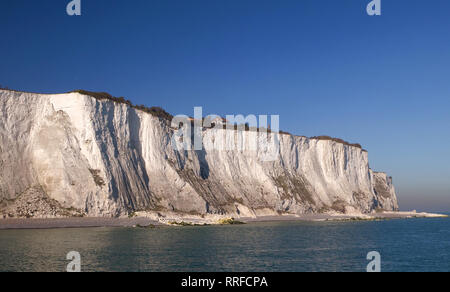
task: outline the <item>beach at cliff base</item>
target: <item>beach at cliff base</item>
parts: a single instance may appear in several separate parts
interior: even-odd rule
[[[113,218],[39,218],[35,219],[27,218],[16,218],[0,219],[0,230],[13,229],[45,229],[70,228],[118,227],[141,228],[150,228],[160,226],[184,226],[199,227],[209,225],[226,225],[230,224],[227,218],[217,219],[217,215],[211,218],[206,217],[204,218],[190,217],[174,218],[163,218],[157,219],[153,217]],[[245,217],[233,219],[234,222],[248,224],[263,222],[292,221],[324,222],[329,221],[340,222],[363,221],[370,221],[396,219],[427,218],[437,218],[448,217],[447,215],[430,213],[420,213],[412,211],[410,212],[388,212],[368,214],[315,214],[293,215],[269,216]]]

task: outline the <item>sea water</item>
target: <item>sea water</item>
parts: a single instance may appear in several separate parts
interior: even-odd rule
[[[289,272],[312,271],[365,271],[368,264],[367,253],[375,251],[381,255],[381,271],[450,271],[450,218],[435,218],[433,219],[418,219],[359,222],[283,222],[255,223],[243,225],[191,227],[121,228],[102,228],[31,230],[0,230],[0,271],[65,271],[69,261],[65,258],[69,252],[74,251],[80,253],[82,271],[171,271],[191,272],[195,271],[210,272],[260,272],[283,271]]]

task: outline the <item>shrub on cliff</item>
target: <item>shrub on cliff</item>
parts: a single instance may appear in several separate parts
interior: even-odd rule
[[[98,100],[107,100],[122,104],[125,104],[131,107],[145,112],[162,119],[172,121],[173,116],[160,107],[147,107],[144,105],[133,105],[131,101],[127,100],[123,97],[115,97],[108,93],[104,92],[95,92],[83,90],[76,90],[72,92],[90,96]]]
[[[160,107],[151,107],[149,108],[143,105],[139,105],[141,106],[132,106],[135,108],[150,114],[156,117],[171,121],[173,118],[173,116]]]
[[[356,147],[362,149],[362,147],[360,144],[356,143],[353,144],[348,142],[344,140],[339,138],[335,138],[328,136],[314,136],[316,137],[312,137],[309,139],[321,140],[325,140],[332,141],[343,144],[349,146]]]

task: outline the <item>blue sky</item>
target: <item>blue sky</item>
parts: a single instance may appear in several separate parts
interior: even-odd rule
[[[159,105],[174,114],[193,114],[193,106],[203,106],[205,112],[219,114],[279,114],[281,129],[297,134],[311,136],[326,134],[362,144],[369,152],[372,168],[387,172],[394,177],[403,209],[450,210],[450,16],[450,0],[382,0],[382,17],[370,17],[364,12],[369,0],[235,0],[82,0],[82,17],[68,17],[65,11],[69,0],[0,0],[0,84],[11,88],[37,92],[64,92],[79,88],[97,91],[107,91],[116,96],[125,96],[136,104]]]

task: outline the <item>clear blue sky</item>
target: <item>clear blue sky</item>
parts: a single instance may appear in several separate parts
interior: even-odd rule
[[[159,105],[174,114],[193,114],[193,106],[203,106],[206,113],[224,114],[280,114],[281,129],[297,134],[310,136],[326,134],[362,144],[369,152],[372,169],[386,171],[394,177],[403,209],[450,210],[450,0],[382,0],[382,17],[370,17],[364,12],[369,0],[119,0],[82,0],[82,17],[68,17],[65,12],[69,0],[0,0],[0,84],[11,88],[37,92],[64,92],[79,88],[97,91],[107,91],[116,96],[125,96],[136,104]]]

